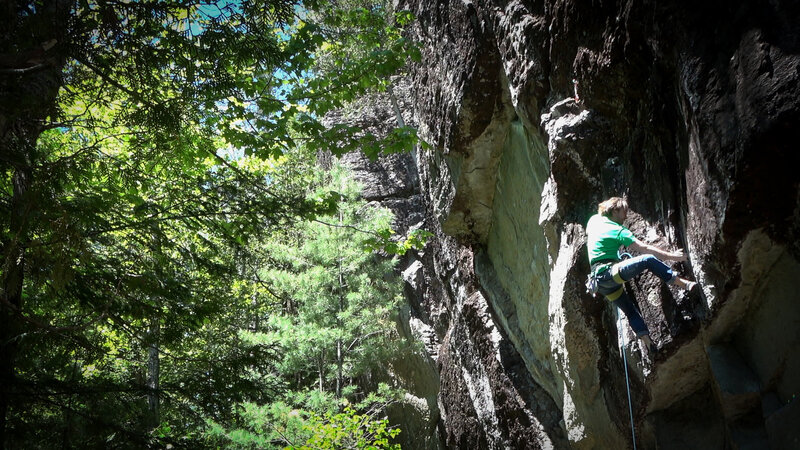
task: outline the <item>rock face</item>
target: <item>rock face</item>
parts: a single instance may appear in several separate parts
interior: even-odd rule
[[[398,1],[396,8],[411,10],[419,19],[407,33],[421,44],[423,59],[411,70],[409,96],[414,116],[406,118],[432,147],[416,154],[418,201],[414,220],[437,235],[422,252],[409,260],[405,272],[409,302],[400,328],[423,341],[425,353],[406,366],[411,395],[400,415],[416,418],[407,448],[633,448],[633,431],[640,448],[797,448],[800,443],[798,393],[800,389],[800,300],[800,173],[800,3],[794,1],[744,2],[608,1]],[[690,294],[666,286],[646,273],[628,285],[661,351],[654,359],[644,356],[628,327],[603,300],[586,295],[582,286],[587,267],[584,226],[599,201],[614,195],[626,196],[634,211],[626,224],[641,240],[663,247],[687,249],[690,261],[672,266],[702,286]],[[633,417],[628,417],[627,364]]]

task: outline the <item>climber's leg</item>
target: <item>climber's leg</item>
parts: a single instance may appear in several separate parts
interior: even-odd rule
[[[670,284],[676,281],[676,275],[671,268],[654,256],[648,254],[625,260],[617,263],[610,269],[612,276],[616,275],[623,281],[627,281],[635,277],[645,270],[649,270],[665,282]],[[619,278],[617,281],[620,282]]]
[[[613,300],[609,298],[614,306],[620,309],[626,316],[633,330],[637,337],[641,337],[645,335],[649,335],[649,331],[637,307],[623,289],[622,293],[617,298]]]
[[[605,298],[624,313],[637,337],[641,337],[649,335],[649,331],[635,304],[631,300],[624,290],[624,284],[617,282],[611,274],[610,269],[597,275],[598,287],[598,292],[606,297]]]

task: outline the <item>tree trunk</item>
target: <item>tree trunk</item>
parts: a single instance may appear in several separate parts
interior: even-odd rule
[[[405,123],[399,104],[396,97],[394,93],[393,86],[390,81],[387,85],[387,92],[389,96],[394,112],[396,116],[397,124],[400,127],[404,127]]]
[[[27,200],[31,179],[31,170],[28,166],[16,168],[13,177],[13,192],[11,202],[8,239],[2,247],[4,257],[2,274],[2,305],[0,305],[0,387],[0,448],[4,448],[7,415],[14,389],[14,364],[18,343],[17,339],[21,332],[18,317],[22,307],[22,293],[24,277],[26,230],[26,213],[29,209]]]
[[[27,14],[20,14],[22,3],[0,2],[0,42],[4,43],[0,51],[0,164],[0,176],[11,176],[13,187],[7,219],[8,226],[0,250],[0,287],[2,291],[0,295],[0,450],[4,448],[8,439],[6,425],[14,391],[15,361],[22,325],[19,320],[22,309],[22,295],[25,279],[25,254],[31,218],[37,206],[31,195],[37,156],[36,145],[46,119],[54,113],[57,95],[62,83],[62,70],[66,61],[66,34],[72,9],[70,0],[41,1]]]
[[[336,397],[339,398],[341,397],[342,389],[342,374],[343,370],[342,349],[342,343],[341,338],[337,340],[337,369],[336,392]]]
[[[392,82],[390,81],[387,86],[387,92],[395,114],[398,127],[404,127],[406,126],[396,95],[395,95]],[[415,145],[411,151],[411,155],[414,162],[415,168],[418,162],[417,149]]]
[[[343,278],[341,263],[341,259],[338,260],[338,268],[339,272],[338,276],[339,288],[338,290],[339,302],[336,321],[337,325],[337,330],[340,336],[336,341],[337,354],[336,357],[337,366],[336,389],[335,394],[337,398],[341,398],[343,379],[343,345],[341,336],[343,325],[341,321],[340,316],[344,309]]]
[[[160,367],[159,344],[160,322],[159,317],[153,317],[150,322],[149,335],[150,343],[148,347],[147,377],[148,399],[148,427],[152,429],[159,426],[160,420],[160,408],[159,385]]]
[[[343,354],[341,333],[343,332],[343,325],[340,317],[344,310],[344,280],[342,266],[342,260],[341,255],[338,255],[337,261],[338,277],[338,300],[339,302],[336,317],[337,330],[340,337],[336,340],[337,354],[337,366],[336,389],[335,395],[337,399],[341,397],[343,380]],[[339,211],[339,234],[343,223],[343,219],[342,212]]]
[[[324,381],[324,351],[325,350],[321,351],[320,356],[318,363],[319,385],[319,391],[320,393],[324,392],[324,387],[323,389]]]

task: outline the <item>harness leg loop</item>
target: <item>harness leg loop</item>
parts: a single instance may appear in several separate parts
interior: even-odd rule
[[[610,272],[612,276],[612,279],[619,284],[624,284],[626,280],[623,279],[619,273],[619,270],[617,265],[615,264],[610,268]]]
[[[625,288],[621,286],[619,289],[605,296],[607,300],[612,302],[619,298],[623,293]]]

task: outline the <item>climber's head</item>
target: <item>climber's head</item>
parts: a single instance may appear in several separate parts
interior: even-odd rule
[[[609,218],[613,221],[621,225],[627,217],[628,209],[627,199],[619,197],[613,197],[601,202],[598,206],[598,213]]]

